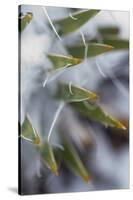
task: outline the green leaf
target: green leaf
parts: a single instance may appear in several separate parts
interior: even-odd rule
[[[43,162],[46,167],[47,165],[47,169],[48,168],[56,175],[58,175],[58,169],[56,161],[54,155],[52,148],[49,142],[47,140],[45,143],[40,146],[40,154]]]
[[[72,84],[71,83],[67,84],[69,83],[58,83],[58,85],[56,95],[57,98],[62,100],[66,102],[78,102],[89,99],[95,99],[97,98],[96,94],[88,90]]]
[[[129,41],[125,39],[119,39],[114,37],[110,38],[109,37],[105,37],[104,39],[103,37],[103,42],[109,45],[111,45],[115,48],[112,50],[126,49],[130,48],[129,47]]]
[[[47,56],[53,65],[54,69],[58,69],[64,67],[71,67],[80,63],[82,61],[78,58],[74,58],[69,56],[65,56],[56,54],[48,54]]]
[[[64,149],[65,150],[61,151],[62,155],[62,157],[64,161],[70,170],[76,175],[80,177],[83,181],[87,182],[91,179],[90,178],[87,171],[78,154],[74,148],[67,142],[63,140],[63,141],[62,145]]]
[[[26,117],[22,125],[21,130],[21,137],[26,140],[34,144],[40,144],[40,138],[36,132],[33,128],[30,121],[29,121],[28,117]]]
[[[75,31],[81,27],[83,25],[89,20],[97,14],[100,10],[82,10],[74,13],[72,13],[72,19],[70,16],[57,20],[53,21],[53,23],[55,26],[56,24],[59,29],[59,34],[64,36],[73,32],[74,31]]]
[[[129,41],[126,39],[116,38],[118,37],[112,36],[113,37],[109,36],[104,36],[102,39],[103,43],[109,45],[113,46],[115,48],[111,49],[113,50],[128,49],[129,47]],[[94,43],[98,42],[98,39],[95,38],[90,41],[91,42],[96,42]]]
[[[96,43],[90,42],[91,43],[87,43],[87,57],[92,57],[97,56],[101,54],[105,53],[113,49],[113,46],[112,46],[105,44]],[[80,45],[66,46],[67,51],[72,55],[72,56],[83,59],[85,56],[85,50],[86,46],[85,48],[84,44],[78,44]]]
[[[103,37],[106,36],[111,36],[109,35],[117,36],[119,34],[120,30],[118,26],[100,26],[102,27],[98,27],[98,31]]]
[[[122,123],[110,116],[102,110],[102,109],[96,102],[84,101],[82,102],[71,103],[70,105],[75,109],[82,115],[86,117],[90,117],[89,118],[104,124],[108,126],[125,130],[126,128]]]
[[[22,32],[30,22],[32,20],[33,16],[34,15],[30,12],[28,12],[25,14],[20,13],[19,18],[19,31]]]

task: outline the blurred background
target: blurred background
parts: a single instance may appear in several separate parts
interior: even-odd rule
[[[44,88],[43,84],[46,78],[45,71],[51,65],[45,55],[47,52],[65,55],[70,55],[63,46],[72,44],[83,40],[83,35],[86,41],[95,38],[101,43],[101,38],[98,33],[98,28],[102,26],[117,26],[119,29],[119,38],[125,39],[129,40],[129,13],[127,12],[102,10],[93,18],[78,30],[67,36],[55,41],[55,34],[51,35],[48,19],[42,6],[23,6],[19,9],[21,13],[29,12],[33,13],[33,19],[22,33],[20,40],[20,60],[21,88],[20,92],[21,100],[21,124],[24,120],[24,116],[28,113],[32,123],[39,134],[45,139],[50,129],[54,115],[59,105],[58,101],[54,99],[49,95],[49,91],[54,91],[58,81],[61,80],[75,84],[96,92],[99,97],[98,101],[106,111],[119,120],[127,127],[126,131],[116,129],[104,126],[90,119],[83,117],[68,105],[65,105],[58,118],[51,136],[51,140],[58,154],[58,147],[60,136],[62,135],[72,142],[78,152],[90,175],[91,179],[91,183],[86,184],[78,177],[73,174],[67,167],[62,160],[58,160],[59,170],[59,176],[55,176],[41,164],[40,159],[33,145],[22,139],[21,140],[21,190],[23,194],[53,193],[68,192],[78,192],[94,190],[120,189],[129,187],[129,136],[128,132],[129,124],[129,53],[128,49],[117,50],[109,52],[93,58],[86,59],[78,66],[67,69]],[[51,20],[53,20],[68,16],[79,9],[51,7],[46,7],[47,12]]]

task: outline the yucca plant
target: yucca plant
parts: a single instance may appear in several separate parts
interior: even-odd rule
[[[90,39],[86,37],[86,39],[81,31],[81,38],[77,37],[77,41],[70,44],[63,43],[65,50],[67,54],[62,54],[60,55],[53,52],[49,52],[45,54],[49,62],[52,67],[45,69],[42,73],[42,77],[46,77],[43,83],[44,94],[47,87],[49,97],[59,104],[59,106],[56,112],[53,116],[53,121],[49,133],[45,133],[45,136],[43,136],[35,130],[34,125],[32,124],[28,112],[26,115],[24,122],[20,125],[21,129],[20,134],[21,138],[31,143],[35,148],[38,154],[43,165],[56,175],[60,175],[60,172],[56,158],[59,157],[74,174],[80,177],[83,181],[87,182],[91,180],[91,175],[90,175],[71,140],[67,138],[67,129],[64,135],[59,134],[58,136],[60,144],[61,149],[60,147],[57,152],[56,149],[50,140],[51,134],[54,130],[54,126],[60,114],[62,109],[67,106],[70,109],[77,113],[81,116],[91,119],[100,123],[106,126],[114,127],[112,128],[117,129],[121,129],[126,130],[126,127],[119,121],[113,117],[106,113],[98,102],[99,96],[93,91],[91,91],[79,85],[74,84],[71,82],[62,81],[58,81],[55,77],[65,70],[63,69],[76,68],[80,64],[82,64],[84,60],[114,51],[120,49],[128,49],[129,45],[128,41],[119,38],[119,28],[116,26],[99,27],[97,31],[97,35]],[[82,10],[72,13],[70,16],[55,20],[51,21],[49,17],[46,9],[44,7],[44,12],[48,20],[47,25],[49,29],[51,35],[53,35],[53,43],[65,39],[69,35],[70,38],[72,33],[80,29],[83,25],[89,21],[94,17],[98,17],[100,10]],[[27,13],[19,13],[19,25],[20,37],[28,26],[34,16],[31,12]],[[47,86],[50,82],[54,82],[55,80],[54,90]]]

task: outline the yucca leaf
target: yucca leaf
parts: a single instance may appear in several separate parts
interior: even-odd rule
[[[118,37],[113,36],[111,37],[107,36],[102,38],[103,43],[108,44],[106,45],[110,45],[114,47],[112,50],[113,50],[128,49],[129,47],[129,41],[126,39],[116,38]],[[91,42],[98,42],[98,41],[96,38],[90,41]]]
[[[53,21],[53,24],[58,26],[56,27],[59,28],[59,32],[58,30],[59,35],[63,35],[64,36],[75,31],[81,27],[83,25],[89,20],[97,14],[101,10],[82,10],[74,13],[72,13],[72,17],[69,16],[58,20]]]
[[[56,93],[56,97],[66,102],[77,102],[89,99],[95,99],[97,98],[96,94],[88,90],[72,84],[71,83],[67,84],[69,83],[58,83],[57,91]]]
[[[58,169],[56,161],[54,155],[52,148],[49,142],[47,141],[41,145],[40,148],[40,152],[41,158],[45,166],[47,166],[47,168],[48,168],[56,175],[58,175]]]
[[[105,53],[113,49],[113,46],[112,46],[105,44],[95,43],[91,42],[87,44],[87,57],[92,57],[97,56],[101,54]],[[84,44],[78,44],[80,45],[66,46],[66,48],[71,55],[78,58],[83,59],[85,56],[85,50],[86,46],[85,48]]]
[[[110,38],[109,37],[105,37],[104,39],[103,37],[103,42],[109,45],[111,45],[115,48],[112,50],[121,49],[128,49],[129,47],[129,41],[125,39],[119,39],[114,37]]]
[[[28,24],[29,24],[33,17],[33,14],[30,12],[28,12],[25,14],[20,13],[19,20],[19,31],[22,32]]]
[[[101,35],[101,36],[105,37],[103,36],[112,36],[110,35],[117,36],[119,34],[120,30],[118,26],[100,26],[102,27],[98,27],[98,31]]]
[[[34,144],[40,144],[40,137],[39,136],[33,128],[30,121],[29,121],[28,117],[26,117],[22,125],[21,132],[21,137],[30,142]]]
[[[82,61],[78,58],[70,57],[71,56],[66,56],[55,54],[48,54],[47,56],[53,65],[54,70],[55,69],[58,69],[64,67],[71,67],[80,63]]]
[[[106,113],[103,110],[96,102],[84,101],[82,102],[75,102],[70,104],[73,108],[77,110],[80,114],[86,117],[90,117],[89,118],[104,124],[108,126],[125,130],[126,128],[122,123],[110,116]]]
[[[69,143],[65,141],[63,141],[62,145],[64,149],[65,150],[61,151],[62,155],[62,157],[65,163],[72,172],[76,175],[80,177],[83,181],[87,182],[91,179],[90,178],[87,171],[78,154],[74,148]]]

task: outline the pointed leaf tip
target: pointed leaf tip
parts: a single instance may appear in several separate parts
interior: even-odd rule
[[[54,19],[53,24],[57,26],[59,30],[58,30],[60,35],[65,36],[75,31],[85,24],[87,22],[93,17],[98,14],[100,10],[97,10],[92,9],[88,10],[81,10],[77,12],[70,14],[72,15],[61,19],[55,20]],[[73,20],[74,17],[77,20]]]
[[[26,140],[32,143],[37,145],[40,144],[41,140],[40,142],[40,138],[36,131],[37,130],[33,130],[35,129],[33,128],[31,123],[29,119],[27,118],[29,117],[26,117],[22,125],[21,130],[21,137]]]
[[[88,183],[90,179],[90,177],[87,171],[78,154],[75,148],[73,148],[73,146],[66,141],[63,141],[63,143],[64,151],[62,151],[63,159],[66,164],[71,171],[76,175],[80,177],[84,182]]]
[[[122,123],[115,119],[111,116],[104,112],[102,108],[96,103],[98,102],[92,102],[85,100],[87,101],[75,102],[73,104],[73,101],[70,105],[75,109],[82,115],[86,117],[90,117],[89,118],[99,122],[105,125],[112,127],[121,129],[126,130],[126,128]]]
[[[25,13],[27,14],[20,13],[19,18],[19,31],[21,31],[22,32],[31,21],[33,17],[33,13],[29,12]]]
[[[54,69],[57,69],[65,67],[71,67],[80,63],[81,61],[81,59],[79,58],[74,58],[76,57],[62,55],[56,54],[47,54],[48,59],[50,60],[52,64]]]
[[[119,129],[126,130],[128,129],[119,121],[117,120],[112,119],[114,120],[115,127]]]
[[[62,100],[68,103],[73,102],[78,102],[83,101],[88,99],[91,100],[95,100],[97,97],[96,93],[93,92],[81,87],[75,85],[70,83],[66,83],[60,82],[59,84],[58,82],[58,87],[56,93],[56,95],[55,95],[57,98]]]
[[[39,136],[37,134],[36,137],[33,143],[38,145],[38,143],[39,145],[41,141]]]
[[[58,167],[55,159],[53,150],[51,146],[47,140],[46,142],[41,145],[40,148],[40,154],[43,162],[46,167],[51,170],[51,172],[55,174],[57,177],[59,173],[58,172]]]
[[[87,58],[94,57],[110,51],[114,48],[112,45],[108,44],[103,44],[94,42],[91,42],[87,43]],[[66,48],[71,55],[78,58],[83,59],[84,59],[85,54],[85,50],[86,46],[85,48],[84,44],[80,43],[79,44],[75,44],[70,46],[66,45]]]

